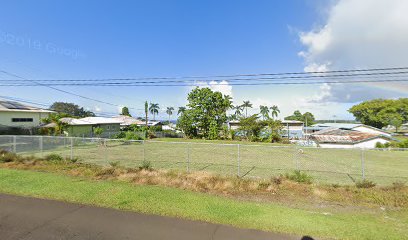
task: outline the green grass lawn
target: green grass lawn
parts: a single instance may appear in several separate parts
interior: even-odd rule
[[[177,169],[195,171],[206,171],[226,175],[238,175],[248,177],[256,177],[267,178],[298,169],[305,171],[314,178],[315,182],[326,184],[352,184],[356,181],[362,179],[362,163],[365,168],[364,174],[366,178],[380,185],[389,185],[396,181],[408,182],[408,151],[390,151],[368,150],[363,152],[364,164],[361,160],[362,151],[354,149],[337,149],[307,148],[291,145],[279,146],[265,143],[261,144],[240,144],[238,157],[238,145],[229,143],[225,144],[214,144],[210,141],[194,140],[187,143],[182,139],[172,143],[167,139],[156,141],[136,142],[114,141],[107,141],[106,145],[88,140],[75,139],[72,155],[83,162],[93,163],[101,165],[107,165],[111,162],[119,162],[120,166],[133,167],[140,166],[143,160],[150,161],[153,167],[157,169]],[[39,156],[54,153],[67,157],[71,155],[69,139],[60,139],[44,138],[43,146],[45,150],[41,154],[38,150],[39,143],[34,141],[21,138],[17,147],[17,152],[22,154]]]
[[[408,234],[408,214],[406,210],[395,211],[374,209],[369,211],[344,211],[321,208],[313,210],[307,209],[292,208],[273,203],[258,203],[234,200],[222,197],[176,189],[156,186],[137,186],[129,183],[116,181],[97,181],[48,173],[23,170],[0,169],[0,192],[5,193],[66,201],[160,215],[172,216],[231,225],[240,227],[295,234],[300,236],[309,235],[316,237],[325,237],[339,239],[404,239]]]

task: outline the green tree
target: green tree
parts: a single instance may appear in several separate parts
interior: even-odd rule
[[[216,121],[211,121],[209,129],[209,132],[208,139],[213,140],[215,140],[219,138],[219,129]]]
[[[271,119],[266,120],[265,123],[267,126],[270,132],[270,134],[268,140],[270,142],[279,142],[282,140],[281,133],[283,126],[281,122],[281,121],[273,119],[269,118]]]
[[[280,112],[280,111],[277,105],[272,105],[274,106],[270,107],[271,111],[271,116],[274,120],[276,116],[277,117]]]
[[[155,116],[159,113],[159,104],[157,103],[150,103],[150,105],[149,110],[152,115],[153,113],[153,120],[155,120]]]
[[[168,118],[169,122],[170,124],[170,120],[171,116],[173,113],[174,108],[172,107],[167,107],[166,113],[169,115],[169,120]]]
[[[250,101],[243,101],[242,107],[245,108],[245,116],[247,119],[247,112],[248,108],[252,108],[252,103],[251,105]]]
[[[61,114],[67,114],[68,116],[77,117],[82,117],[80,118],[87,117],[94,117],[95,115],[93,112],[85,110],[83,107],[79,107],[79,106],[73,103],[61,102],[54,102],[50,107],[50,109],[57,112]]]
[[[401,118],[400,117],[396,117],[391,120],[390,121],[390,125],[394,126],[395,128],[395,132],[398,132],[398,129],[401,127],[402,123],[403,123]]]
[[[269,117],[269,108],[266,106],[261,105],[260,108],[260,113],[262,116],[263,120],[268,119]]]
[[[148,103],[146,100],[145,103],[144,107],[145,113],[145,125],[147,128],[148,124],[148,114],[149,110],[148,107]]]
[[[244,132],[245,136],[246,136],[247,140],[254,141],[258,141],[260,136],[261,130],[265,127],[265,123],[262,121],[258,121],[259,117],[257,114],[251,115],[253,116],[242,118],[240,120],[240,125],[238,129],[240,131]]]
[[[51,114],[46,118],[41,119],[42,122],[46,124],[52,123],[56,126],[53,129],[52,133],[55,135],[59,135],[63,134],[67,124],[61,121],[60,120],[60,119],[65,117],[69,117],[69,115],[64,113],[54,113],[52,114]]]
[[[177,125],[188,137],[196,137],[201,136],[208,139],[209,135],[209,129],[212,122],[216,123],[218,129],[221,129],[222,125],[226,122],[227,118],[226,114],[231,105],[231,99],[226,95],[222,95],[222,93],[213,91],[209,88],[199,88],[197,87],[190,92],[187,99],[188,101],[187,107],[183,114],[179,117]]]
[[[128,106],[127,108],[126,106],[122,108],[121,115],[126,116],[132,117],[131,116],[131,114],[129,112]]]
[[[243,107],[240,105],[238,105],[232,108],[235,110],[233,116],[234,114],[234,119],[236,120],[242,117],[242,115]]]
[[[177,115],[179,115],[183,113],[184,113],[184,112],[186,109],[186,107],[179,107],[178,110]]]
[[[98,137],[101,137],[102,133],[103,135],[104,129],[100,127],[97,127],[93,129],[93,133]]]
[[[349,109],[349,112],[353,114],[358,122],[359,120],[364,124],[379,128],[382,128],[387,125],[390,125],[394,119],[398,119],[404,122],[408,122],[408,98],[401,98],[396,100],[392,99],[376,99],[368,101],[363,102],[359,104],[355,105]]]
[[[295,110],[293,114],[284,118],[286,120],[292,120],[301,121],[305,123],[305,125],[310,126],[314,124],[315,120],[315,118],[313,114],[309,112],[307,112],[303,114],[298,110]],[[307,121],[307,125],[306,123]]]

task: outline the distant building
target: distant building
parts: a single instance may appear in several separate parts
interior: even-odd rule
[[[24,104],[12,101],[0,101],[0,130],[5,131],[8,129],[30,129],[34,128],[39,127],[41,123],[41,119],[48,117],[53,111],[43,109],[26,105]]]
[[[389,137],[393,136],[388,132],[371,126],[370,126],[360,123],[354,124],[356,123],[319,123],[307,128],[305,128],[307,132],[312,134],[315,132],[321,131],[322,130],[331,128],[334,129],[351,130],[360,132],[365,133],[367,133],[379,135],[383,135]]]
[[[299,139],[303,138],[303,132],[304,124],[302,121],[290,120],[283,120],[282,123],[283,128],[282,131],[282,137],[285,137],[291,139]]]
[[[87,117],[79,119],[71,118],[61,118],[60,121],[66,124],[65,131],[66,135],[76,137],[96,137],[94,133],[94,129],[99,127],[103,129],[103,133],[102,133],[101,137],[109,137],[120,132],[120,128],[122,121],[116,119],[101,117]]]
[[[118,115],[120,116],[113,117],[111,118],[117,120],[121,122],[120,124],[121,128],[128,127],[132,125],[136,125],[140,126],[141,125],[145,125],[145,122],[140,120],[133,117],[122,115]]]
[[[390,142],[390,137],[382,134],[363,132],[356,130],[348,130],[340,129],[332,127],[316,132],[311,135],[311,140],[315,142],[318,147],[327,148],[375,148],[377,143],[382,143],[382,144]]]

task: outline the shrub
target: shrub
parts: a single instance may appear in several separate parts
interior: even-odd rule
[[[143,137],[139,135],[139,134],[135,132],[128,131],[125,133],[125,137],[123,137],[127,140],[143,140]]]
[[[312,176],[309,175],[305,173],[298,170],[296,170],[291,173],[286,173],[285,177],[290,180],[300,183],[302,183],[311,184],[313,180]]]
[[[375,144],[375,148],[385,148],[384,144],[380,142],[378,142]]]
[[[3,150],[0,150],[0,162],[10,162],[15,161],[20,157],[14,153]]]
[[[271,184],[271,183],[266,181],[262,181],[258,183],[258,190],[266,190]]]
[[[45,160],[50,161],[58,162],[63,161],[63,157],[58,154],[50,154],[46,156],[45,159]]]
[[[277,185],[278,185],[282,184],[283,180],[283,176],[281,175],[279,176],[275,176],[271,178],[271,182],[272,182]]]
[[[113,162],[109,162],[109,165],[113,168],[115,168],[119,166],[119,161],[115,161]]]
[[[361,181],[357,181],[355,184],[357,188],[372,188],[376,186],[377,185],[373,182],[369,180],[365,180],[365,179]]]
[[[151,162],[149,161],[143,160],[143,161],[140,167],[139,168],[139,169],[150,170],[152,169]]]

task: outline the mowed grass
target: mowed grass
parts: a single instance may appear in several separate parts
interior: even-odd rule
[[[108,140],[104,143],[89,140],[75,139],[72,155],[83,162],[107,165],[112,162],[119,162],[120,166],[134,167],[140,166],[143,161],[149,161],[154,169],[176,169],[190,171],[205,171],[228,175],[238,175],[244,177],[251,177],[268,178],[299,169],[306,172],[313,177],[315,182],[326,184],[351,184],[362,179],[363,174],[362,167],[363,165],[365,178],[379,185],[389,185],[395,182],[408,182],[408,151],[386,151],[374,150],[338,149],[308,148],[291,145],[278,146],[269,144],[214,144],[207,141],[199,140],[192,142],[167,142],[167,140],[158,141],[134,142],[115,140]],[[25,141],[21,138],[17,147],[17,152],[22,154],[39,156],[54,153],[67,157],[71,155],[69,139],[60,139],[44,138],[43,153],[38,152],[39,142]]]
[[[315,237],[324,237],[336,239],[404,239],[408,234],[408,213],[404,210],[397,211],[381,210],[362,212],[355,211],[337,212],[326,209],[309,210],[292,208],[273,203],[259,203],[234,200],[217,196],[166,187],[133,185],[129,183],[116,181],[98,181],[49,173],[7,169],[0,168],[0,192],[5,193],[51,199],[140,212],[152,214],[164,215],[231,225],[239,227],[294,234],[299,236],[308,235]]]

